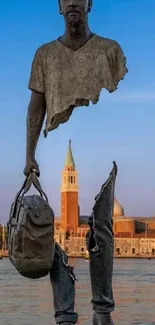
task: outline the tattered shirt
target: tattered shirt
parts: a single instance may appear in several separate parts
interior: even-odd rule
[[[88,106],[91,101],[94,105],[98,102],[101,90],[105,88],[110,92],[115,91],[120,80],[122,80],[128,71],[126,67],[126,59],[122,50],[118,43],[113,40],[101,37],[93,33],[93,36],[87,41],[85,45],[75,51],[62,44],[59,39],[46,44],[39,48],[36,53],[33,60],[29,84],[29,89],[44,94],[46,103],[46,111],[47,115],[45,132],[51,131],[59,126],[59,124],[66,122],[70,117],[75,107],[84,106]]]

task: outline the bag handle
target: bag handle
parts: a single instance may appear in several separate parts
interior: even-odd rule
[[[40,194],[41,197],[45,196],[44,197],[48,204],[48,200],[47,196],[43,190],[38,179],[36,175],[35,170],[33,170],[30,174],[25,180],[20,190],[17,194],[15,198],[14,205],[10,220],[10,222],[16,211],[18,200],[21,194],[21,198],[20,203],[16,220],[18,223],[19,214],[22,202],[24,196],[30,189],[30,188],[32,185],[33,184],[36,189],[37,189]]]
[[[35,170],[33,170],[31,175],[32,177],[32,182],[34,186],[38,191],[43,198],[44,195],[44,197],[47,202],[48,203],[49,203],[48,198],[46,194],[43,190],[40,183],[38,178],[35,172]]]
[[[22,192],[30,182],[29,180],[29,176],[28,178],[27,176],[21,188],[18,193],[17,193],[15,198],[14,201],[14,202],[11,213],[9,220],[7,224],[8,229],[8,233],[10,233],[10,227],[11,221],[16,211],[17,205],[18,200]],[[30,183],[29,187],[29,189],[31,185]]]
[[[22,192],[26,190],[26,192],[30,189],[32,182],[31,183],[30,175],[27,177],[26,178],[21,188],[17,193],[14,200],[14,204],[10,219],[10,222],[13,217],[16,211],[18,200]]]

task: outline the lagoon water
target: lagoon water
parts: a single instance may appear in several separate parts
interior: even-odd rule
[[[44,278],[40,280],[30,280],[20,277],[7,258],[0,261],[0,325],[54,325],[55,323],[53,315],[52,294],[49,277]],[[114,278],[113,282],[116,307],[113,317],[116,325],[155,325],[155,260],[121,259],[115,259],[114,266]],[[76,285],[76,310],[79,314],[79,319],[78,323],[81,325],[88,325],[92,323],[91,319],[92,313],[91,302],[90,304],[91,296],[89,274],[89,263],[82,259],[72,259],[69,264],[74,265],[76,274],[78,281]]]

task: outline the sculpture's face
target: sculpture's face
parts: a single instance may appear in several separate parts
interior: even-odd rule
[[[64,17],[68,24],[76,27],[77,26],[81,24],[81,23],[85,21],[87,14],[91,9],[92,4],[92,0],[59,0],[59,4],[60,12]]]

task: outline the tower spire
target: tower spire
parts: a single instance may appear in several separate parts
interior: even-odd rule
[[[71,140],[69,140],[68,150],[65,162],[65,167],[75,167],[74,158],[73,157],[71,145]]]
[[[79,217],[78,196],[78,174],[76,170],[71,147],[71,140],[69,140],[68,150],[67,155],[65,162],[65,165],[62,172],[61,191],[61,227],[65,232],[70,231],[76,232],[79,225]]]

